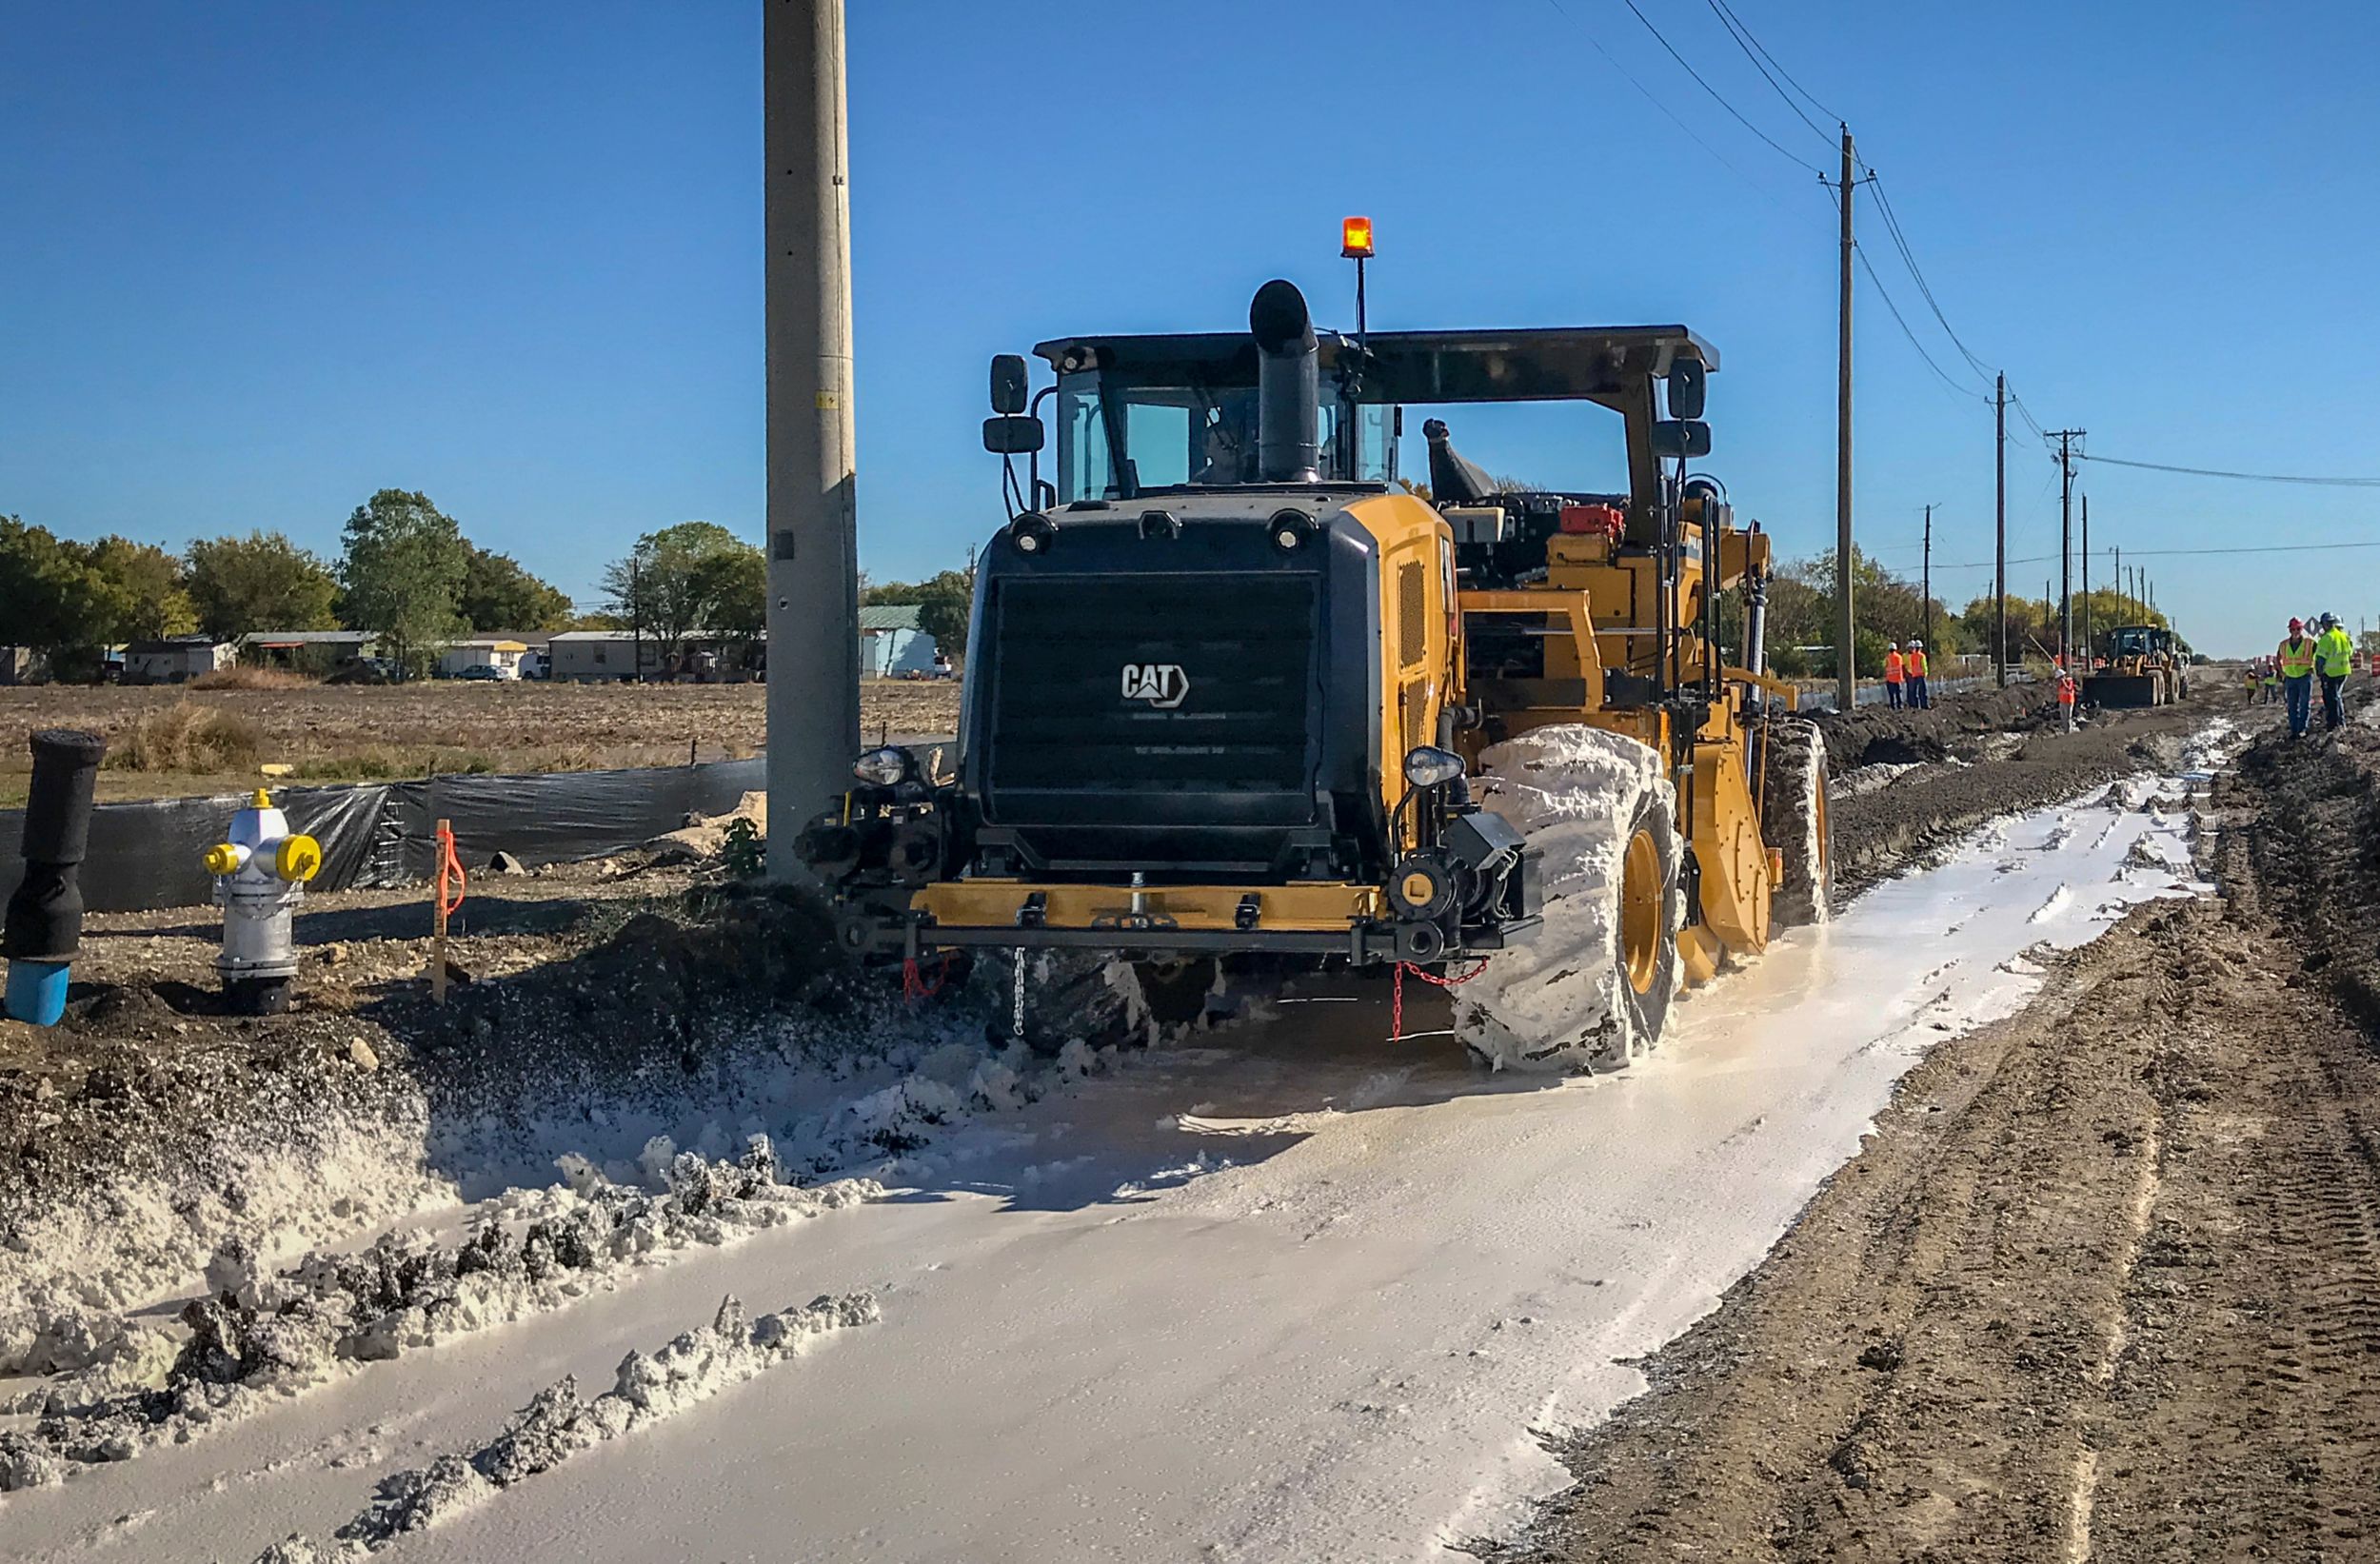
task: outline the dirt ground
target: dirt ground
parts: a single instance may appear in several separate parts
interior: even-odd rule
[[[438,681],[396,686],[317,686],[289,690],[189,690],[166,686],[0,685],[0,808],[22,803],[30,760],[18,736],[45,727],[79,727],[109,736],[112,759],[98,782],[103,801],[223,792],[253,782],[255,762],[289,762],[301,781],[342,781],[426,775],[433,771],[532,772],[682,763],[758,754],[765,740],[764,685],[645,685]],[[222,765],[170,763],[137,770],[127,765],[129,733],[145,719],[154,723],[185,703],[227,712],[238,720],[253,752]],[[862,687],[864,735],[948,733],[956,724],[958,691],[950,682],[866,681]]]
[[[2108,937],[2062,960],[2037,1001],[2018,1017],[1939,1049],[1909,1076],[1863,1156],[1840,1172],[1765,1263],[1695,1329],[1643,1365],[1654,1387],[1601,1428],[1557,1450],[1580,1480],[1504,1560],[1731,1559],[2037,1561],[2380,1558],[2380,1059],[2373,1050],[2380,956],[2369,932],[2380,904],[2380,728],[2368,722],[2299,744],[2269,732],[2216,786],[2200,852],[2220,897],[2141,908]]]

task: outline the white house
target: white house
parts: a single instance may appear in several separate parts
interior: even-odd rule
[[[912,673],[927,675],[935,671],[936,642],[919,627],[919,605],[868,604],[860,608],[859,663],[863,677],[898,677]]]
[[[581,683],[628,680],[641,671],[647,678],[660,673],[662,646],[650,636],[640,639],[629,630],[583,630],[555,633],[548,643],[549,679]]]
[[[217,643],[208,635],[197,634],[129,643],[124,650],[122,677],[126,683],[178,683],[227,666],[235,662],[238,649],[233,643]]]

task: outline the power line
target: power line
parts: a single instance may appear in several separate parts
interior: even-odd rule
[[[1747,31],[1719,0],[1706,0],[1714,12],[1755,69],[1792,111],[1824,143],[1833,146],[1834,138],[1808,114],[1770,71],[1760,57],[1766,50],[1755,51]]]
[[[2255,482],[2343,487],[2380,487],[2380,478],[2357,477],[2332,477],[2261,473],[2202,468],[2078,453],[2079,458],[2112,465],[2180,474]]]
[[[1872,172],[1870,181],[1879,211],[1897,250],[1934,317],[1961,354],[1979,376],[1989,379],[1998,372],[1994,366],[1986,364],[1968,348],[1952,326],[1923,273],[1890,202],[1879,174]]]
[[[1954,393],[1981,403],[1989,400],[1954,381],[1922,346],[1895,303],[1875,273],[1863,246],[1854,244],[1854,248],[1862,268],[1914,348],[1937,378]]]
[[[1653,92],[1602,45],[1586,24],[1567,10],[1559,0],[1548,0],[1549,5],[1579,30],[1589,44],[1616,71],[1693,141],[1752,188],[1782,208],[1785,204],[1774,191],[1741,168],[1704,139],[1661,98]]]
[[[1847,117],[1826,107],[1806,90],[1798,82],[1735,14],[1725,0],[1713,0],[1714,4],[1786,81],[1827,120],[1842,123]]]
[[[1825,172],[1815,165],[1790,151],[1743,115],[1734,105],[1696,71],[1651,21],[1634,0],[1621,1],[1679,66],[1723,109],[1741,125],[1775,151],[1807,170],[1823,178]]]

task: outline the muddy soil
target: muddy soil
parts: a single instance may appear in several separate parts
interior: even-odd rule
[[[2380,729],[2365,723],[2333,739],[2263,738],[2214,789],[2201,851],[2221,896],[2139,909],[2106,938],[2064,959],[2026,1013],[1939,1049],[1908,1078],[1864,1154],[1836,1177],[1766,1261],[1692,1331],[1643,1365],[1653,1387],[1602,1427],[1557,1451],[1579,1478],[1521,1542],[1490,1554],[1507,1560],[1707,1559],[2017,1561],[2380,1558],[2380,1057],[2374,1054]]]
[[[2155,709],[2087,713],[2076,732],[2064,732],[2052,703],[2044,710],[2039,685],[1945,701],[1925,713],[1864,708],[1850,718],[1822,718],[1837,793],[1831,801],[1837,894],[1853,894],[1948,846],[1993,817],[2067,799],[2115,778],[2145,770],[2173,768],[2183,737],[2221,713],[2255,732],[2279,724],[2279,707],[2246,707],[2233,684],[2211,676],[2194,681],[2190,701]],[[1868,767],[1908,767],[1876,785],[1854,793],[1842,786]]]

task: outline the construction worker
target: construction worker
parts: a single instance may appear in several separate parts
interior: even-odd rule
[[[2353,643],[2334,614],[2326,612],[2321,617],[2321,632],[2316,641],[2318,672],[2321,680],[2326,731],[2335,731],[2345,723],[2342,686],[2353,663]]]
[[[1888,705],[1893,708],[1900,708],[1903,704],[1903,689],[1906,663],[1899,642],[1888,643],[1888,650],[1884,665],[1884,678]]]
[[[2306,625],[2302,619],[2292,618],[2289,621],[2289,637],[2282,642],[2275,655],[2285,693],[2289,723],[2292,738],[2302,737],[2310,726],[2312,673],[2317,656],[2317,644],[2314,639],[2305,634]]]
[[[1905,663],[1905,671],[1909,685],[1909,704],[1916,709],[1929,709],[1928,663],[1925,645],[1922,640],[1913,638]]]
[[[2262,670],[2262,682],[2265,703],[2270,704],[2281,703],[2280,675],[2277,660],[2269,655],[2259,660]]]
[[[2256,703],[2259,697],[2261,681],[2259,660],[2252,660],[2243,666],[2243,677],[2247,697],[2247,703],[2252,705]]]

